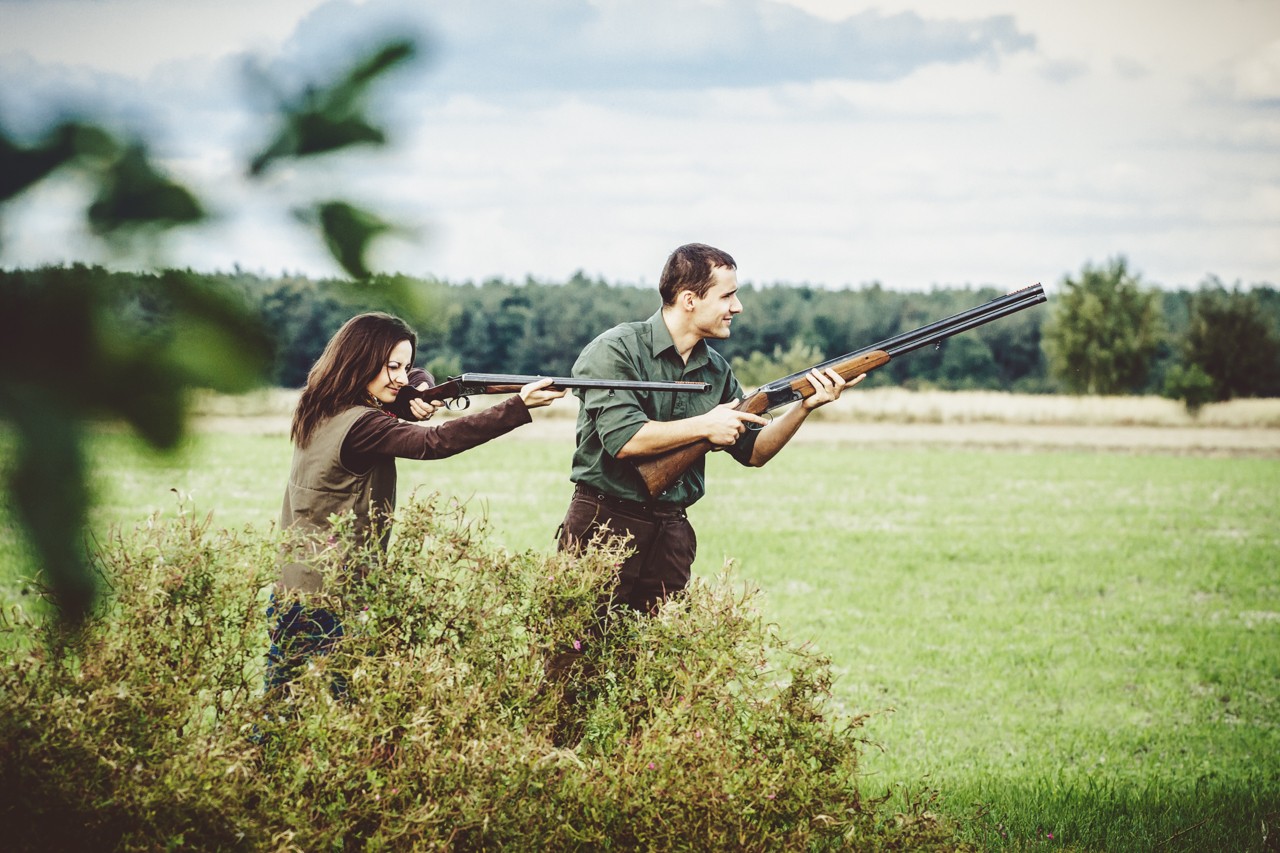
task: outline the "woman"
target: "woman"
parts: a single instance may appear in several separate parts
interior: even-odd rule
[[[290,540],[284,556],[277,594],[321,592],[325,557],[333,558],[330,518],[350,515],[358,545],[375,541],[386,549],[396,497],[396,458],[434,459],[447,457],[484,443],[530,421],[529,410],[551,404],[566,392],[547,390],[549,378],[524,386],[519,394],[482,411],[429,428],[405,419],[390,411],[401,389],[410,384],[423,389],[432,382],[428,373],[413,367],[417,336],[402,320],[384,313],[367,313],[352,318],[336,333],[310,371],[292,420],[293,460],[282,507],[281,526]],[[272,646],[268,656],[267,688],[278,688],[288,683],[295,668],[311,654],[325,654],[343,633],[341,622],[330,611],[293,602],[279,617],[271,632]],[[443,403],[415,399],[395,409],[413,420],[428,420]],[[283,606],[273,597],[269,618]],[[343,685],[334,683],[335,692],[343,692]]]

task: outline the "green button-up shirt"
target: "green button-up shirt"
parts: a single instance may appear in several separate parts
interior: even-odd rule
[[[703,414],[722,403],[743,397],[743,391],[725,359],[700,340],[690,354],[687,363],[682,362],[660,310],[645,321],[620,324],[602,334],[585,347],[572,368],[573,377],[657,381],[697,381],[710,383],[709,391],[688,393],[577,390],[582,403],[577,420],[577,446],[570,480],[613,496],[640,502],[651,501],[643,481],[631,461],[616,459],[617,452],[649,421],[674,421]],[[700,457],[657,501],[687,507],[705,495],[705,457]],[[757,432],[748,429],[735,444],[725,449],[744,466],[749,463]]]

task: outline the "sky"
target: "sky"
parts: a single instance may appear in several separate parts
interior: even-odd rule
[[[338,266],[288,212],[311,199],[345,197],[408,227],[378,244],[370,259],[379,270],[454,280],[563,280],[577,271],[612,282],[655,285],[667,253],[684,242],[708,242],[735,256],[741,281],[840,287],[878,282],[891,289],[1056,283],[1121,255],[1150,286],[1193,289],[1212,275],[1227,283],[1280,285],[1280,0],[881,0],[363,0],[0,0],[0,127],[31,141],[70,110],[147,136],[168,174],[197,191],[217,217],[211,224],[173,236],[158,256],[115,258],[81,233],[86,189],[70,176],[51,180],[0,209],[0,264],[9,267],[77,261],[330,276]],[[286,94],[330,78],[360,50],[392,34],[422,38],[421,61],[393,73],[374,107],[393,144],[298,164],[250,182],[244,165],[272,136],[259,81],[269,79]]]

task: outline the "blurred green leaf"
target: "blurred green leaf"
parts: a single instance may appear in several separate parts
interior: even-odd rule
[[[236,293],[223,288],[217,288],[201,277],[170,270],[161,279],[164,295],[173,301],[174,311],[166,344],[167,361],[175,367],[185,384],[228,393],[240,393],[262,385],[273,360],[274,347],[258,312]]]
[[[401,274],[375,274],[368,278],[357,280],[348,286],[348,290],[361,297],[361,302],[370,305],[385,304],[385,309],[409,319],[423,341],[428,336],[442,337],[447,334],[451,318],[455,316],[459,309],[451,300],[446,285],[414,278]],[[454,374],[462,371],[455,369]]]
[[[45,177],[73,157],[73,151],[68,145],[48,144],[26,148],[21,147],[0,131],[0,203],[11,198]]]
[[[81,537],[88,506],[85,465],[82,455],[79,422],[46,394],[26,393],[7,385],[0,385],[0,416],[16,426],[17,451],[6,474],[14,505],[40,562],[42,573],[64,620],[74,625],[82,621],[92,605],[96,588],[86,558]]]
[[[263,382],[271,362],[271,342],[259,318],[235,290],[213,287],[192,274],[173,271],[159,277],[117,278],[101,269],[79,266],[0,275],[0,419],[13,425],[19,447],[6,474],[13,502],[64,621],[78,624],[93,603],[94,585],[81,540],[87,515],[88,499],[82,448],[81,424],[94,415],[122,418],[155,448],[173,448],[183,434],[186,391],[193,386],[240,392]]]
[[[160,174],[152,165],[142,144],[134,143],[103,174],[98,196],[88,209],[88,220],[95,233],[109,235],[150,227],[161,230],[200,221],[205,215],[200,203],[190,191]]]
[[[395,230],[394,226],[374,214],[340,200],[318,203],[313,209],[299,213],[299,219],[319,225],[324,240],[331,254],[351,276],[357,279],[366,279],[372,274],[365,261],[365,256],[373,239]]]
[[[182,435],[185,390],[195,387],[235,394],[263,384],[272,362],[273,348],[260,317],[235,290],[215,287],[200,277],[185,271],[169,270],[160,276],[143,279],[135,291],[107,287],[97,316],[100,363],[95,379],[108,395],[92,395],[97,409],[125,419],[155,447],[171,447]],[[147,307],[126,321],[126,306],[142,301]]]
[[[326,88],[308,88],[295,103],[282,105],[282,125],[274,138],[250,164],[250,175],[258,176],[277,160],[322,154],[358,144],[383,145],[386,141],[385,134],[364,115],[364,100],[373,81],[389,70],[411,58],[417,51],[412,41],[402,40],[385,45],[371,56],[358,63],[337,82]]]
[[[63,166],[82,158],[110,158],[118,151],[118,145],[110,134],[97,127],[77,122],[65,122],[52,129],[41,143],[25,148],[0,130],[0,204],[17,195]]]
[[[354,67],[347,78],[349,83],[359,91],[379,76],[399,65],[412,59],[416,53],[416,46],[412,40],[403,39],[386,43],[369,57]]]

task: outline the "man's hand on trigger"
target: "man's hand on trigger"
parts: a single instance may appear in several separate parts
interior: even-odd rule
[[[701,417],[706,428],[705,438],[717,446],[726,446],[734,444],[745,430],[748,423],[764,426],[769,422],[763,417],[744,411],[740,411],[733,408],[741,401],[732,401],[718,405]]]

